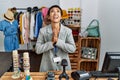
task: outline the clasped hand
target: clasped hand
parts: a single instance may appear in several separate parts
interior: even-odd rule
[[[53,44],[57,43],[58,39],[59,31],[55,29],[53,31],[52,40]]]

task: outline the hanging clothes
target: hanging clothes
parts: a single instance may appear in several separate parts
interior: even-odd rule
[[[25,13],[25,19],[24,17],[25,21],[25,26],[24,24],[25,32],[25,43],[29,43],[29,20],[30,22],[29,17],[29,12],[25,12],[24,15]]]
[[[17,19],[19,22],[19,38],[20,44],[27,44],[31,42],[32,41],[36,40],[39,34],[40,27],[41,29],[43,25],[43,18],[41,10],[40,12],[39,9],[33,9],[33,11],[31,12],[22,12],[20,15],[18,12]]]
[[[18,23],[15,19],[13,22],[10,22],[6,20],[2,20],[1,22],[0,20],[0,31],[3,31],[5,36],[4,41],[4,43],[5,51],[10,52],[19,48],[19,42],[17,34],[18,34]]]
[[[22,26],[22,35],[24,42],[25,43],[29,43],[29,14],[30,13],[26,12],[23,14],[22,23],[23,23]]]
[[[31,13],[30,26],[30,39],[33,40],[34,40],[34,34],[35,22],[35,14],[33,13]]]
[[[36,15],[36,19],[35,30],[34,37],[37,38],[38,37],[40,28],[42,28],[42,22],[43,22],[42,18],[42,14],[39,10]]]
[[[19,26],[20,34],[19,32],[20,37],[19,35],[20,43],[20,44],[24,44],[23,38],[22,35],[22,18],[23,14],[21,13],[19,17]]]
[[[47,18],[47,13],[49,8],[46,7],[42,8],[42,9],[41,13],[42,11],[43,20]]]

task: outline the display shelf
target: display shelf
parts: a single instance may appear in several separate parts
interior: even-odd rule
[[[95,59],[96,60],[88,59],[81,59],[80,62],[86,61],[87,62],[97,62],[99,60]]]
[[[80,30],[80,26],[69,25],[68,27],[72,30],[73,36],[75,43],[76,47],[76,51],[73,53],[69,53],[69,56],[71,64],[72,70],[77,70],[78,66],[78,54],[79,56],[78,51],[78,38]]]
[[[79,53],[78,58],[79,58],[78,65],[78,69],[81,70],[91,71],[98,70],[99,59],[100,53],[100,47],[101,39],[98,37],[80,37],[79,35],[78,42],[78,50],[79,48],[78,53]],[[97,49],[96,58],[94,59],[86,59],[82,57],[82,47],[86,47],[95,48]]]
[[[85,61],[81,61],[83,62],[80,62],[79,67],[80,70],[91,71],[96,71],[98,64],[98,62]]]

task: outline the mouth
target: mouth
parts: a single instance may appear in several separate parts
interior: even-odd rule
[[[58,19],[60,17],[58,16],[54,16],[53,19]]]

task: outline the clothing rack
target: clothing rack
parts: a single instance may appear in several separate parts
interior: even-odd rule
[[[27,8],[16,8],[16,10],[27,10]]]
[[[40,9],[36,6],[32,7],[28,7],[24,8],[18,8],[14,7],[10,9],[17,10],[22,10],[20,11],[25,10],[31,14],[33,12],[38,12]],[[27,43],[26,45],[27,49],[30,49],[31,47],[30,48],[31,44],[32,43]],[[33,46],[32,45],[32,47],[33,47]]]
[[[31,12],[38,10],[38,7],[32,7],[34,8],[29,7],[25,8],[17,8],[15,7],[16,10],[25,10],[29,12],[31,15]],[[29,49],[30,43],[27,43],[26,47],[27,45],[27,49]]]
[[[40,10],[36,5],[35,7],[31,8],[32,7],[22,8],[16,8],[16,10],[26,10],[31,13],[32,12],[34,12]]]
[[[31,13],[32,12],[32,8],[30,7],[26,8],[16,8],[16,10],[26,10]]]

